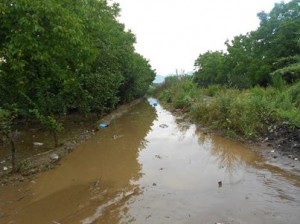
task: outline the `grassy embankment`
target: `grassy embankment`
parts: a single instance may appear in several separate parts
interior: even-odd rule
[[[267,132],[274,131],[279,127],[283,127],[292,129],[300,127],[300,81],[290,86],[281,86],[281,88],[267,87],[269,88],[256,87],[249,89],[243,90],[228,88],[216,85],[210,86],[207,88],[198,88],[190,76],[180,76],[176,77],[168,77],[163,85],[156,90],[156,96],[162,101],[169,104],[173,107],[185,110],[196,122],[216,130],[223,130],[227,135],[235,137],[242,137],[248,139],[254,139]]]

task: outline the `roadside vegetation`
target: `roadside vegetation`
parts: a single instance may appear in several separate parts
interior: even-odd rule
[[[193,77],[189,76],[176,76],[166,78],[165,84],[158,88],[158,96],[163,102],[171,104],[174,109],[181,109],[189,113],[194,120],[213,129],[222,130],[231,136],[240,136],[250,140],[258,137],[269,131],[275,131],[278,127],[283,127],[291,129],[300,128],[300,81],[292,85],[287,85],[280,89],[272,87],[256,87],[248,89],[240,89],[228,88],[218,85],[213,85],[206,88],[199,88],[193,81]]]
[[[260,25],[258,29],[243,35],[236,36],[230,41],[226,41],[227,51],[209,51],[200,55],[195,61],[196,70],[192,76],[182,75],[171,76],[166,78],[164,84],[157,89],[159,97],[162,101],[169,103],[175,108],[187,110],[193,118],[202,124],[212,128],[225,131],[228,135],[239,136],[249,139],[254,139],[268,131],[272,132],[281,127],[291,130],[300,129],[300,0],[293,0],[288,3],[277,3],[270,13],[260,12],[258,16],[260,20]]]
[[[120,10],[119,5],[97,0],[84,1],[80,0],[45,0],[41,1],[21,0],[3,0],[0,4],[0,123],[1,143],[14,142],[15,124],[20,121],[39,120],[41,124],[53,133],[55,145],[57,145],[57,135],[63,128],[56,116],[77,112],[84,115],[91,112],[96,113],[100,116],[107,113],[121,104],[129,102],[144,95],[155,76],[155,72],[146,59],[135,51],[134,45],[136,40],[133,32],[125,30],[125,26],[118,21]],[[13,161],[15,149],[12,143]]]

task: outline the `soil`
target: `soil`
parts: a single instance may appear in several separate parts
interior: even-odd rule
[[[17,172],[15,173],[10,172],[0,168],[0,184],[3,185],[14,184],[16,183],[35,179],[38,174],[47,170],[52,169],[59,165],[60,165],[60,160],[71,152],[84,142],[94,135],[96,131],[98,131],[100,127],[99,126],[100,123],[104,123],[108,125],[114,119],[119,117],[126,112],[132,107],[142,101],[142,98],[133,101],[130,103],[119,106],[118,108],[110,113],[99,120],[95,120],[93,124],[87,123],[81,133],[75,135],[60,144],[60,146],[22,159],[22,161],[17,164]],[[9,163],[10,158],[0,161],[0,163]],[[84,118],[80,122],[84,122]],[[78,119],[78,117],[75,118]]]
[[[263,137],[258,140],[260,144],[262,149],[257,152],[263,156],[268,162],[284,168],[295,173],[300,174],[300,128],[296,128],[292,129],[285,125],[279,127],[275,126],[270,127],[267,133]]]

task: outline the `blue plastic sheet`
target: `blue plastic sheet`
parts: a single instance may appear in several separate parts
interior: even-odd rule
[[[108,124],[104,123],[100,123],[99,125],[101,128],[105,128],[108,127]]]

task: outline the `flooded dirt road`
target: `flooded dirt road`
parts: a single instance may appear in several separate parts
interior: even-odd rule
[[[159,105],[154,107],[147,101],[136,106],[122,117],[112,121],[109,127],[101,130],[93,137],[61,161],[61,165],[54,169],[42,174],[35,180],[29,183],[12,186],[0,187],[0,223],[7,223],[38,224],[42,223],[57,224],[71,224],[75,223],[90,224],[119,224],[124,223],[175,224],[179,223],[196,224],[202,223],[247,224],[298,224],[300,219],[300,177],[289,173],[266,163],[252,151],[240,144],[217,136],[203,133],[194,126],[173,115]]]

